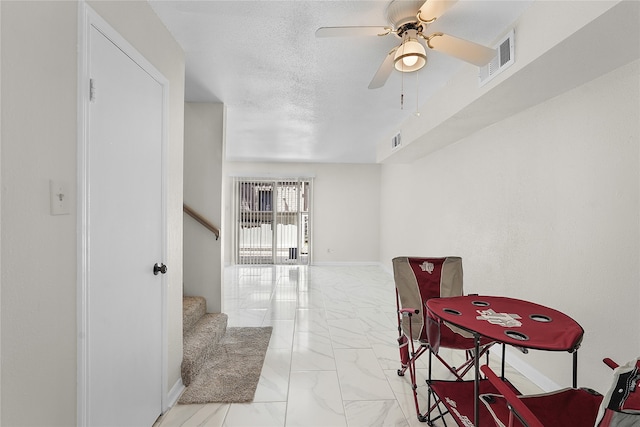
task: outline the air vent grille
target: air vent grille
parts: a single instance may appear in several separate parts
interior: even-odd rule
[[[481,87],[514,63],[514,31],[512,30],[497,44],[497,55],[485,66],[479,68],[479,85]]]
[[[399,131],[397,134],[392,137],[391,144],[391,148],[394,149],[400,146],[402,141],[401,140],[401,135]]]
[[[511,42],[512,40],[508,38],[508,39],[501,43],[499,49],[499,53],[500,67],[504,66],[510,61],[511,57]]]

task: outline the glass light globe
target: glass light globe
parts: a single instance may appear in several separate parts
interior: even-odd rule
[[[402,60],[405,66],[410,67],[414,65],[415,65],[418,60],[418,56],[412,55],[414,56],[405,56]]]
[[[407,38],[397,50],[395,54],[394,61],[395,68],[399,71],[404,72],[412,72],[421,69],[426,63],[427,59],[424,46],[415,38]]]

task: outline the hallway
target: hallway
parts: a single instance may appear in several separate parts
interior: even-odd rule
[[[398,378],[396,371],[399,367],[393,277],[380,266],[241,266],[227,268],[224,289],[224,311],[229,317],[229,326],[273,326],[273,332],[253,404],[239,404],[179,405],[173,408],[157,423],[157,427],[200,426],[216,427],[257,426],[350,426],[425,426],[416,417],[408,376]],[[522,392],[531,393],[539,391],[534,385],[508,372],[510,378]],[[426,356],[421,359],[424,368],[419,373],[418,388],[426,406]],[[434,362],[434,376],[445,378],[439,366]]]

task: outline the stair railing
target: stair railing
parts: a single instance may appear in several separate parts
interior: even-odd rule
[[[205,218],[187,205],[183,203],[183,211],[186,213],[214,234],[217,241],[219,238],[220,230]]]

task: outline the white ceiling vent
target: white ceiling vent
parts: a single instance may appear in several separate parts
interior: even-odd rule
[[[514,30],[511,30],[496,46],[497,55],[486,65],[479,68],[479,86],[481,87],[514,63]]]
[[[391,144],[391,148],[393,149],[398,148],[401,144],[401,135],[399,131],[397,134],[392,137]]]

